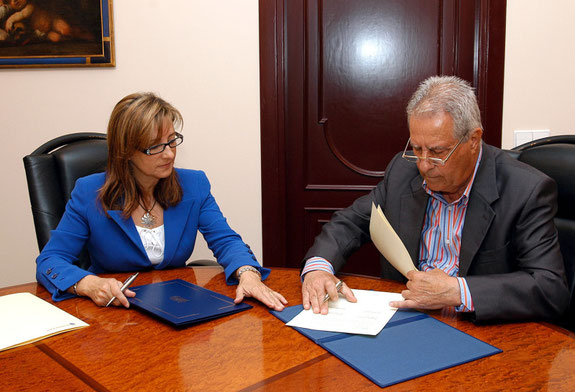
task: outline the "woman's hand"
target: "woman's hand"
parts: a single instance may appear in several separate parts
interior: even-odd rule
[[[258,300],[270,308],[281,312],[284,309],[288,302],[281,294],[270,289],[261,280],[260,275],[252,271],[246,271],[241,274],[236,292],[236,297],[234,301],[237,304],[243,301],[244,297],[252,297]]]
[[[77,283],[76,290],[78,295],[90,297],[93,302],[100,306],[105,306],[114,295],[116,298],[112,303],[112,305],[117,306],[121,305],[127,308],[129,307],[129,303],[127,297],[134,297],[136,293],[128,289],[127,289],[122,293],[120,289],[123,283],[113,278],[103,278],[93,275],[87,275]]]

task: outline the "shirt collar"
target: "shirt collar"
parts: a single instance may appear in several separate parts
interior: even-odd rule
[[[466,187],[465,191],[460,198],[455,201],[451,203],[447,203],[447,201],[442,196],[441,192],[435,192],[430,189],[427,185],[426,181],[424,179],[422,186],[426,193],[445,204],[455,204],[462,203],[467,204],[470,192],[475,179],[482,156],[482,143],[480,143],[480,152],[478,155],[475,165],[474,171],[471,179]]]

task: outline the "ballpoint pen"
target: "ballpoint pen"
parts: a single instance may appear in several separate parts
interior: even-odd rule
[[[136,273],[130,276],[123,284],[120,290],[122,291],[120,292],[124,292],[135,279],[138,276],[139,272],[136,272]],[[116,296],[113,296],[106,305],[107,308],[116,298]]]
[[[342,280],[339,280],[336,284],[336,288],[337,292],[339,292],[341,288],[343,283]],[[330,299],[329,293],[328,295],[326,292],[325,298],[324,296],[323,303],[324,303]]]

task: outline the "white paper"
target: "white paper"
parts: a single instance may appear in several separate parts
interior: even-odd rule
[[[26,292],[0,296],[0,351],[16,347],[33,342],[64,332],[86,327],[88,324],[53,305],[37,297],[30,293]]]
[[[384,327],[397,310],[389,306],[389,301],[399,301],[403,300],[402,294],[377,291],[351,289],[357,299],[357,303],[352,303],[348,301],[341,295],[337,301],[329,301],[329,311],[327,315],[318,314],[314,314],[311,309],[302,311],[285,325],[296,327],[335,332],[349,333],[369,335],[377,335]]]
[[[408,271],[416,269],[410,256],[402,241],[389,223],[379,206],[377,208],[372,202],[372,208],[370,222],[370,236],[375,246],[386,259],[402,274],[406,277]]]

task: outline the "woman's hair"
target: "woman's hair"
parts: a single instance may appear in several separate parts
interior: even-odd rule
[[[473,89],[468,82],[454,76],[432,76],[422,82],[419,86],[417,90],[412,96],[407,106],[408,121],[412,116],[416,116],[428,113],[434,113],[445,112],[451,115],[454,123],[454,137],[457,139],[463,138],[466,140],[474,129],[478,128],[483,129],[481,122],[480,112],[475,94]]]
[[[130,159],[134,154],[160,142],[164,128],[171,123],[175,129],[180,129],[183,124],[183,119],[179,111],[170,104],[152,93],[134,93],[125,97],[117,103],[111,114],[107,131],[108,159],[105,183],[99,191],[99,199],[106,213],[110,210],[122,210],[124,218],[129,218],[138,205],[142,192],[133,174],[133,168]],[[181,201],[183,191],[178,180],[177,174],[174,169],[169,177],[160,179],[154,190],[154,196],[156,200],[164,209],[177,204]]]

